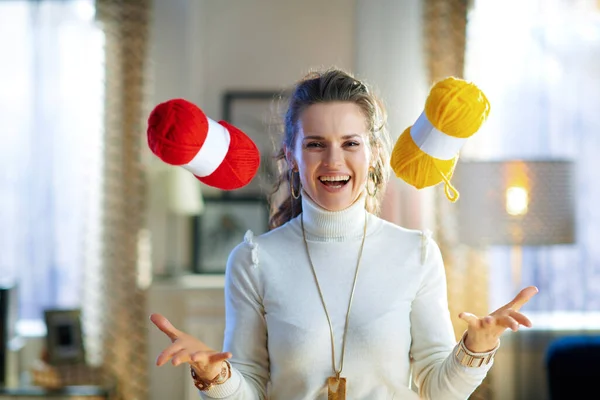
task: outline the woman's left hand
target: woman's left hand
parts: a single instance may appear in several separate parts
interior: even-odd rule
[[[521,290],[513,300],[485,317],[478,317],[471,313],[463,312],[459,314],[459,318],[465,320],[468,324],[467,334],[465,340],[465,346],[471,351],[475,353],[481,353],[491,351],[497,346],[500,336],[507,328],[517,332],[519,325],[531,327],[532,323],[525,315],[519,312],[520,308],[530,300],[534,295],[538,293],[538,289],[534,286],[530,286]]]

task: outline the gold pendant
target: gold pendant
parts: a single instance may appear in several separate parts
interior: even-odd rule
[[[328,378],[328,400],[346,400],[346,378],[333,376]]]

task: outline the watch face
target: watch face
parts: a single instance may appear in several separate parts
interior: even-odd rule
[[[219,382],[227,377],[227,367],[228,366],[224,365],[221,370],[220,375],[220,377]]]

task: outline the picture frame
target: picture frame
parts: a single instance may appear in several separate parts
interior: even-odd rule
[[[77,364],[85,364],[85,351],[84,347],[81,323],[81,309],[49,309],[44,311],[44,317],[47,329],[46,344],[49,364],[54,365]]]
[[[274,159],[275,152],[278,148],[283,128],[283,111],[289,98],[289,91],[285,90],[280,91],[272,90],[232,90],[224,92],[222,100],[222,115],[224,120],[241,130],[252,139],[257,146],[260,153],[260,165],[256,176],[244,187],[231,191],[224,191],[221,197],[263,198],[267,197],[271,191],[277,177],[277,165]]]
[[[231,198],[205,198],[205,208],[203,214],[193,217],[193,241],[192,272],[198,274],[224,274],[228,258],[232,250],[239,244],[243,242],[246,231],[251,230],[256,236],[268,231],[269,206],[267,200],[255,197],[233,197]]]

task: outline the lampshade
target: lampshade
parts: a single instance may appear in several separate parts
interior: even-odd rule
[[[575,177],[574,162],[567,160],[550,160],[466,161],[457,162],[453,180],[461,195],[456,205],[458,209],[458,230],[461,242],[473,246],[503,245],[536,246],[573,243],[575,239]]]
[[[167,205],[169,211],[177,215],[193,216],[202,214],[204,210],[204,203],[199,181],[188,171],[179,167],[170,167],[168,171],[166,183]]]

